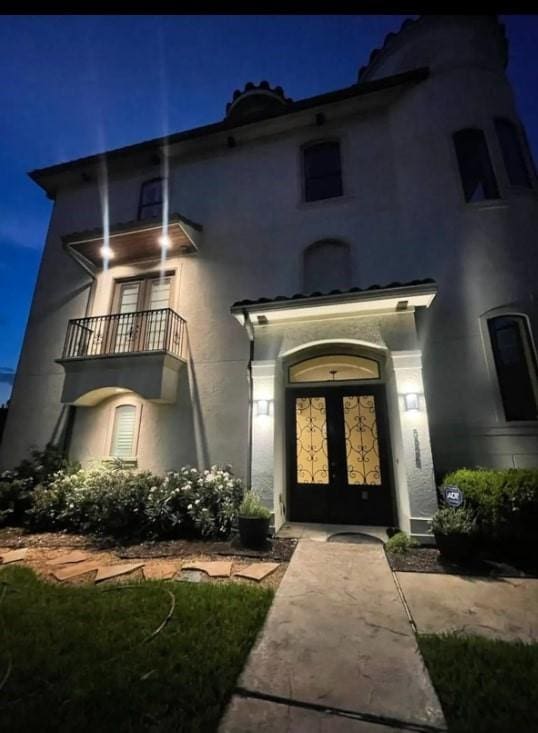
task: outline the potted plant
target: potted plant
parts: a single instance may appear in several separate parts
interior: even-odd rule
[[[238,512],[239,533],[241,542],[244,546],[254,548],[262,548],[265,544],[269,529],[269,523],[271,516],[271,512],[262,504],[258,495],[252,491],[247,491],[244,496]]]
[[[441,556],[449,560],[457,562],[464,562],[470,559],[475,548],[476,522],[474,515],[468,508],[464,507],[457,508],[445,507],[438,510],[432,518],[432,530]]]

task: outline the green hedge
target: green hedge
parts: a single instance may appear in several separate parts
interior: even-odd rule
[[[445,476],[443,486],[455,484],[463,491],[465,505],[474,511],[482,540],[491,546],[513,555],[519,555],[531,552],[536,555],[535,547],[538,536],[537,532],[538,520],[538,469],[460,469]]]

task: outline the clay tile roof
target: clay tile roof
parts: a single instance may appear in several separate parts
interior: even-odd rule
[[[431,278],[426,278],[403,282],[395,281],[386,285],[374,284],[366,288],[360,288],[356,286],[345,290],[336,289],[323,293],[318,291],[307,294],[297,293],[291,296],[285,296],[281,295],[271,298],[263,297],[256,299],[247,299],[238,301],[232,304],[232,308],[242,307],[287,301],[298,300],[305,300],[311,298],[325,297],[333,295],[345,295],[355,293],[366,292],[376,290],[387,290],[415,286],[421,285],[436,284],[435,280]]]

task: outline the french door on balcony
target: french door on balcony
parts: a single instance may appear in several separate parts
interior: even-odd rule
[[[112,306],[112,313],[119,315],[114,324],[112,336],[113,349],[114,353],[134,352],[163,349],[165,344],[167,323],[167,309],[170,303],[173,275],[163,276],[126,281],[117,283]]]

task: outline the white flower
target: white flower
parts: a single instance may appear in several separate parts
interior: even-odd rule
[[[191,510],[193,507],[192,503],[191,505],[190,503],[187,508],[189,510]]]
[[[196,504],[194,505],[198,505],[200,503],[200,499],[196,499],[194,503]]]

